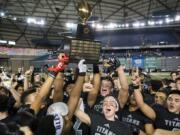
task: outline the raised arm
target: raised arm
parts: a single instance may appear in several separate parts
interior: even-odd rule
[[[39,112],[41,104],[42,104],[45,98],[46,98],[50,91],[51,87],[51,85],[52,85],[55,78],[58,73],[59,72],[63,71],[66,67],[67,66],[65,62],[64,61],[63,62],[64,58],[64,55],[62,55],[63,57],[62,57],[63,60],[62,60],[60,59],[59,58],[59,63],[54,67],[52,67],[48,68],[49,73],[48,76],[48,77],[40,89],[40,90],[37,95],[36,98],[36,99],[31,105],[31,110],[32,108],[35,112],[36,115]],[[69,59],[68,57],[68,59],[67,62]]]
[[[156,114],[154,110],[148,105],[143,101],[143,97],[141,93],[141,87],[139,86],[135,86],[134,89],[135,89],[134,92],[135,99],[137,103],[137,105],[138,105],[140,109],[144,114],[145,115],[149,118],[153,120],[155,120],[156,116]]]
[[[70,94],[70,97],[67,104],[68,104],[68,107],[69,111],[67,117],[66,115],[66,119],[71,120],[73,116],[75,111],[80,98],[80,95],[83,88],[84,78],[85,80],[85,74],[87,70],[87,66],[84,64],[83,64],[85,60],[81,60],[78,65],[79,70],[79,74],[77,79],[75,83],[75,85]]]
[[[79,102],[75,112],[75,116],[82,122],[88,125],[91,125],[91,120],[88,114],[87,114],[80,109],[80,105],[82,104],[82,100],[79,100]]]
[[[51,88],[52,83],[53,85],[54,78],[54,76],[53,78],[50,74],[48,77],[40,89],[40,90],[37,95],[36,98],[36,100],[32,103],[30,108],[34,110],[35,114],[37,114],[39,112],[40,108],[41,105],[49,93]]]
[[[29,78],[30,78],[32,74],[32,69],[31,71],[30,69],[26,71],[24,75],[24,89],[25,91],[28,90],[29,86]]]
[[[92,90],[88,93],[88,96],[87,101],[89,106],[92,107],[95,103],[99,92],[100,86],[100,78],[99,67],[96,65],[94,65],[93,68],[93,74],[94,72],[93,79],[93,86],[94,86]]]
[[[121,90],[120,88],[118,98],[120,105],[120,107],[123,108],[126,103],[127,102],[129,93],[128,90],[129,89],[128,84],[127,78],[125,74],[123,66],[121,66],[117,68],[118,75],[121,87]]]
[[[91,125],[91,120],[88,114],[87,114],[79,109],[75,111],[75,116],[82,122],[88,125]]]
[[[64,77],[63,73],[59,72],[57,76],[56,77],[55,81],[54,82],[54,89],[53,100],[54,104],[56,102],[62,102],[63,100],[63,89]]]

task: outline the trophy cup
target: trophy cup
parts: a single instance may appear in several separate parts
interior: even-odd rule
[[[78,24],[76,35],[76,38],[85,39],[95,40],[94,39],[94,35],[92,30],[86,23],[87,19],[88,20],[92,13],[92,9],[90,5],[84,0],[81,0],[81,1],[77,3],[77,11],[81,22],[79,23],[81,24]]]
[[[92,10],[91,6],[84,0],[81,0],[81,1],[77,3],[77,11],[80,18],[80,22],[77,27],[76,37],[74,38],[70,38],[68,39],[70,43],[65,44],[64,46],[64,50],[69,50],[69,54],[71,62],[79,61],[81,59],[86,59],[86,62],[89,63],[98,63],[100,55],[101,46],[101,42],[97,41],[94,40],[94,35],[93,31],[90,26],[89,27],[86,23],[89,17],[91,16]]]

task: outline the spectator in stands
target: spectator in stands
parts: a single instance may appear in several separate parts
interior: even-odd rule
[[[178,79],[179,76],[179,72],[175,71],[174,71],[170,73],[171,80],[175,81],[177,77]]]
[[[180,77],[179,76],[179,72],[175,71],[174,71],[170,73],[170,75],[172,82],[170,83],[171,89],[171,90],[175,90],[176,89],[176,85],[175,82],[176,78]]]
[[[177,77],[175,81],[176,89],[180,91],[180,77],[179,77],[178,78]]]

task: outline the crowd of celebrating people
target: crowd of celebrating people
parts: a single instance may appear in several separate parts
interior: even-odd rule
[[[32,66],[25,73],[19,72],[16,74],[10,73],[4,70],[0,70],[0,135],[180,135],[180,76],[178,72],[171,72],[170,76],[161,80],[153,80],[145,74],[137,67],[132,69],[130,75],[125,74],[125,68],[116,60],[113,61],[110,70],[106,70],[106,75],[99,70],[99,64],[93,64],[92,74],[88,72],[88,68],[85,62],[87,60],[80,60],[76,67],[71,71],[70,75],[66,76],[66,72],[68,69],[69,58],[66,54],[62,53],[58,56],[58,64],[50,67],[43,73],[35,73]]]

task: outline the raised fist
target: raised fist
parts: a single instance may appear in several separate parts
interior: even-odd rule
[[[56,72],[60,72],[64,70],[64,69],[68,66],[63,63],[64,62],[59,62],[56,66],[50,67],[49,66],[48,71],[54,72],[58,73]]]

